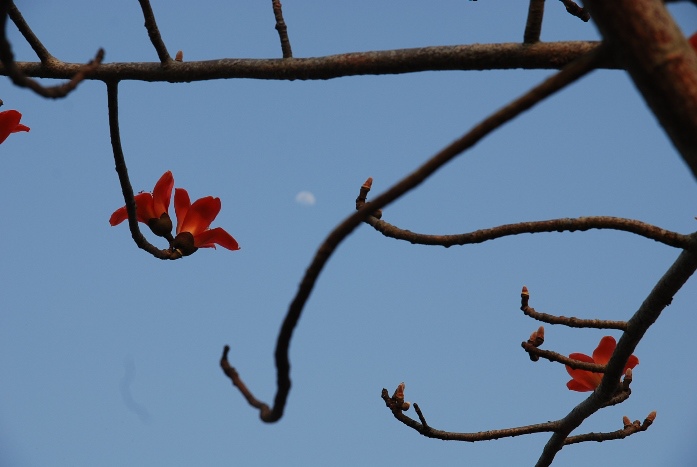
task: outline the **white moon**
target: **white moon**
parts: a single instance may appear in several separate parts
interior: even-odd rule
[[[309,206],[315,205],[316,201],[315,197],[312,192],[306,191],[301,191],[296,195],[295,200],[298,204]]]

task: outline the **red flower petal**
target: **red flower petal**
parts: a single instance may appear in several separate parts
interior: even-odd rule
[[[189,232],[195,237],[200,233],[207,229],[220,211],[221,207],[221,202],[219,198],[209,196],[196,200],[190,207],[183,221],[178,217],[178,225],[177,232]]]
[[[191,205],[190,198],[187,191],[181,188],[176,188],[174,198],[175,212],[177,219],[177,223],[176,234],[179,234],[182,230],[181,228]]]
[[[136,217],[139,222],[146,223],[152,218],[159,218],[159,214],[156,213],[153,207],[153,196],[149,193],[138,193],[134,198],[136,205]]]
[[[22,131],[29,131],[29,127],[19,124],[22,114],[15,110],[8,110],[6,111],[0,112],[0,143],[4,142],[11,133]]]
[[[591,387],[584,383],[582,383],[576,379],[573,379],[568,382],[567,383],[567,388],[574,391],[583,392],[593,391],[596,387]]]
[[[616,348],[616,343],[615,339],[611,336],[604,336],[601,340],[598,346],[593,353],[593,359],[595,363],[602,365],[606,365],[610,359]]]
[[[113,226],[117,225],[121,223],[127,219],[128,215],[127,216],[127,211],[125,206],[123,206],[115,211],[111,216],[109,220],[110,225]]]
[[[211,247],[215,248],[215,243],[229,250],[239,250],[240,248],[238,242],[228,233],[223,229],[219,227],[199,233],[194,237],[195,247],[200,248]]]
[[[153,210],[156,215],[152,217],[158,218],[164,213],[168,212],[174,181],[173,176],[171,171],[166,171],[155,185],[153,192]]]

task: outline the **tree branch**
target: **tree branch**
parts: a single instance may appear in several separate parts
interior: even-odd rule
[[[348,217],[331,232],[320,246],[307,269],[296,294],[288,310],[280,330],[275,351],[275,357],[277,372],[277,390],[271,414],[261,419],[267,422],[277,422],[282,416],[291,386],[289,357],[288,352],[291,339],[304,307],[324,266],[339,244],[361,223],[376,210],[385,206],[420,184],[441,167],[467,149],[473,146],[487,135],[549,96],[593,70],[603,59],[603,51],[599,48],[582,57],[482,121],[471,130],[435,155],[416,170],[404,178],[370,203]]]
[[[523,42],[527,44],[531,44],[539,42],[544,12],[545,0],[530,0]]]
[[[288,35],[286,24],[283,17],[282,6],[280,0],[272,0],[272,5],[276,23],[275,28],[278,32],[282,50],[283,58],[292,58],[292,50]]]
[[[166,64],[172,61],[171,57],[162,38],[149,0],[139,0],[145,21],[145,26],[147,30],[149,38],[155,49],[162,65]]]
[[[110,63],[102,65],[91,73],[88,79],[104,81],[119,80],[138,80],[152,82],[190,82],[207,80],[241,78],[279,80],[321,80],[360,75],[405,74],[427,71],[452,70],[559,69],[600,46],[598,42],[559,42],[524,45],[518,43],[442,46],[367,52],[358,52],[312,58],[272,59],[225,59],[171,63],[166,67],[154,62]],[[27,62],[17,62],[18,70],[30,77],[60,79],[72,77],[84,65],[64,63],[43,66],[39,63]],[[606,55],[596,63],[596,68],[617,68],[616,64]],[[6,64],[0,71],[0,75],[8,75]]]

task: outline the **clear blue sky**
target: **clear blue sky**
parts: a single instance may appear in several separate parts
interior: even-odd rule
[[[0,147],[3,246],[0,264],[0,465],[12,467],[162,465],[172,466],[359,465],[533,465],[549,434],[470,444],[425,439],[395,420],[380,398],[380,389],[407,382],[406,399],[419,403],[432,427],[454,431],[481,431],[558,420],[588,395],[566,390],[567,374],[562,365],[530,361],[519,345],[539,324],[519,312],[521,286],[527,285],[537,311],[588,318],[629,319],[679,251],[626,233],[602,231],[524,235],[466,247],[426,247],[390,240],[363,225],[341,245],[322,274],[300,321],[291,348],[293,389],[282,421],[264,425],[217,366],[224,344],[232,346],[231,360],[257,397],[270,403],[275,392],[274,344],[280,323],[317,246],[335,225],[352,212],[359,185],[372,175],[375,196],[480,120],[549,75],[547,71],[430,72],[300,83],[238,80],[176,84],[125,82],[120,87],[122,141],[134,190],[150,190],[163,171],[173,170],[176,186],[187,188],[193,199],[212,194],[222,199],[222,211],[214,223],[238,238],[241,251],[203,250],[181,261],[160,261],[136,248],[125,225],[109,227],[109,214],[124,204],[114,168],[107,121],[105,84],[87,81],[65,100],[49,101],[0,79],[3,109],[19,109],[32,132],[13,135]],[[492,135],[385,210],[385,220],[416,232],[450,234],[521,221],[593,215],[627,216],[686,234],[697,228],[697,184],[623,71],[596,71]],[[577,433],[620,430],[623,416],[641,420],[654,409],[659,414],[652,428],[625,440],[569,446],[557,456],[556,466],[632,464],[638,466],[697,464],[694,351],[696,283],[693,277],[639,345],[631,399],[619,406],[603,410],[584,423]],[[284,2],[284,13],[296,58],[348,52],[436,45],[522,41],[527,5],[524,1]],[[103,46],[107,61],[156,61],[137,1],[76,0],[69,2],[16,2],[35,31],[55,57],[82,63]],[[198,2],[152,1],[169,53],[183,49],[185,61],[230,57],[275,58],[281,55],[270,2]],[[547,2],[543,41],[598,39],[595,27],[567,14],[560,2]],[[544,348],[564,353],[592,351],[605,331],[548,326]],[[687,35],[697,30],[697,8],[688,4],[669,6]],[[8,27],[18,61],[36,60],[10,23]],[[296,203],[297,193],[312,192],[315,205]],[[162,249],[167,243],[143,230]]]

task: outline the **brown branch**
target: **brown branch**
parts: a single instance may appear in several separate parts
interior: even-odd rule
[[[283,58],[292,58],[292,50],[288,35],[286,24],[283,17],[282,6],[280,0],[272,0],[272,5],[276,23],[275,28],[279,35],[282,50]]]
[[[552,315],[535,311],[535,309],[529,306],[529,293],[527,287],[524,287],[521,297],[521,305],[520,309],[528,316],[539,321],[551,324],[559,324],[575,328],[615,329],[625,331],[627,328],[627,321],[618,321],[594,319],[581,319],[574,317],[568,317]]]
[[[556,352],[540,349],[528,342],[522,342],[521,345],[524,350],[529,353],[548,360],[564,364],[576,369],[584,370],[599,373],[605,373],[605,366],[598,364],[580,361],[572,359]]]
[[[605,405],[613,398],[626,362],[647,330],[651,326],[697,268],[697,234],[693,234],[691,247],[681,253],[677,259],[659,281],[630,320],[626,330],[620,339],[615,350],[606,367],[605,374],[598,388],[585,400],[573,409],[561,420],[558,428],[546,445],[536,465],[540,467],[551,465],[557,453],[561,450],[568,435],[575,429],[587,418]]]
[[[110,134],[115,163],[115,168],[118,175],[123,194],[128,215],[128,222],[132,237],[138,247],[160,259],[176,259],[181,258],[181,253],[170,249],[166,250],[161,250],[150,244],[140,231],[136,215],[136,207],[133,190],[129,177],[121,144],[119,127],[118,112],[118,82],[114,81],[107,84],[108,109]]]
[[[8,13],[14,24],[30,46],[34,51],[41,62],[45,63],[57,60],[48,52],[48,51],[31,29],[26,21],[13,2],[11,2]]]
[[[162,38],[149,0],[139,0],[145,21],[144,26],[146,27],[150,40],[154,47],[162,64],[166,64],[172,61],[171,57],[169,54]]]
[[[509,437],[513,437],[535,433],[554,431],[556,422],[550,422],[511,428],[467,433],[446,431],[432,428],[426,422],[420,407],[415,403],[414,408],[420,418],[421,423],[405,415],[401,409],[401,404],[394,398],[390,397],[387,389],[382,388],[381,397],[396,419],[425,437],[443,440],[471,442],[500,439]]]
[[[268,417],[261,417],[266,422],[274,422],[279,420],[282,416],[291,386],[290,375],[290,365],[288,352],[292,335],[307,301],[320,273],[339,244],[359,225],[370,215],[419,185],[438,169],[495,130],[549,96],[588,73],[603,60],[603,53],[601,49],[592,52],[569,65],[485,119],[464,135],[440,151],[416,170],[397,183],[370,203],[348,217],[328,235],[318,249],[311,263],[308,267],[284,319],[277,341],[275,356],[277,375],[277,390],[272,410]]]
[[[616,58],[624,64],[630,76],[695,177],[697,177],[697,56],[661,0],[584,0],[584,5],[590,12],[602,35]]]
[[[14,84],[21,87],[25,87],[30,89],[39,95],[49,98],[61,98],[67,96],[70,92],[76,88],[79,83],[98,68],[104,56],[104,49],[99,49],[94,59],[87,64],[78,66],[74,68],[73,73],[68,76],[69,81],[63,84],[51,87],[44,87],[24,73],[21,68],[14,60],[14,55],[10,44],[6,35],[6,25],[9,12],[14,3],[10,0],[0,0],[0,61],[3,66],[3,73],[11,78]],[[41,68],[45,68],[45,64],[36,64]]]
[[[568,13],[572,15],[577,17],[587,23],[591,18],[590,14],[586,9],[579,6],[572,0],[560,0],[564,5]]]
[[[647,430],[653,422],[657,412],[651,412],[642,423],[638,421],[630,422],[628,418],[624,416],[624,428],[613,432],[603,433],[591,433],[568,437],[563,444],[568,445],[583,442],[592,441],[601,442],[611,440],[623,439],[633,434]]]
[[[238,389],[252,407],[259,409],[262,420],[270,415],[270,409],[268,405],[256,399],[241,379],[236,369],[229,364],[228,357],[230,347],[226,345],[223,350],[223,353],[220,362],[220,366],[231,381],[234,386],[238,388]]]
[[[366,218],[366,223],[385,236],[394,239],[407,241],[413,244],[447,246],[474,244],[509,236],[527,233],[558,232],[569,232],[584,231],[592,229],[600,229],[617,230],[631,233],[677,248],[685,249],[690,243],[689,236],[660,228],[637,220],[607,216],[590,216],[588,217],[552,219],[553,220],[521,222],[514,224],[507,224],[487,229],[483,229],[461,234],[441,235],[421,234],[397,227],[383,220],[373,217]]]
[[[545,0],[530,0],[523,42],[527,44],[531,44],[539,42],[544,12]]]
[[[589,52],[598,48],[599,42],[559,42],[524,45],[518,43],[442,46],[367,52],[358,52],[312,58],[270,59],[239,59],[225,58],[216,60],[177,62],[164,67],[159,62],[129,63],[108,63],[99,67],[87,78],[102,81],[121,80],[136,80],[152,82],[190,82],[207,80],[241,78],[279,80],[321,80],[360,75],[404,74],[428,71],[469,70],[560,69]],[[39,63],[19,62],[17,66],[21,72],[31,77],[56,79],[71,78],[83,65],[63,63],[59,65],[43,66]],[[615,63],[605,56],[595,64],[599,68],[616,68]],[[7,68],[0,68],[0,75],[8,75]]]

